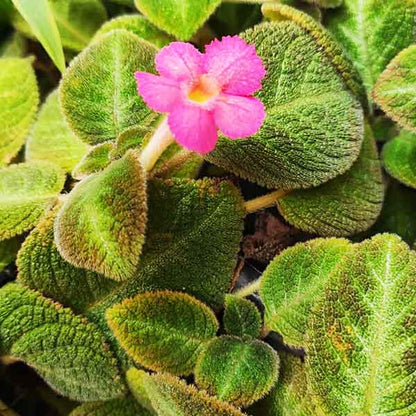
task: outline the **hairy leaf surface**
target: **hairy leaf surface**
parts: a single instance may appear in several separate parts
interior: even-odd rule
[[[141,406],[139,404],[133,397],[126,397],[125,398],[99,402],[85,403],[78,407],[70,413],[70,416],[149,416],[155,414],[150,412]]]

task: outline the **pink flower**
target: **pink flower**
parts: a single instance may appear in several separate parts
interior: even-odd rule
[[[176,141],[184,147],[202,154],[213,150],[218,139],[217,127],[225,135],[232,139],[243,138],[254,135],[261,127],[265,118],[264,106],[259,99],[252,97],[253,93],[261,88],[261,81],[266,72],[262,60],[257,56],[254,45],[249,45],[242,39],[237,36],[226,36],[221,41],[215,40],[207,47],[204,55],[189,43],[175,42],[163,48],[156,56],[156,68],[161,76],[136,71],[135,75],[138,85],[138,91],[148,106],[157,112],[168,113],[168,125]]]

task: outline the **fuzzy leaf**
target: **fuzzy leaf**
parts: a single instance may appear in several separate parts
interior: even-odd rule
[[[0,290],[0,354],[7,354],[22,360],[32,367],[56,390],[66,396],[75,400],[105,400],[118,397],[123,394],[125,388],[120,375],[117,364],[103,337],[96,327],[81,317],[74,315],[73,312],[31,290],[11,282]]]
[[[142,401],[143,394],[146,394],[146,401],[152,405],[158,416],[245,416],[240,411],[229,404],[221,401],[214,397],[210,396],[203,391],[198,391],[193,385],[187,385],[184,381],[170,375],[160,374],[150,375],[132,367],[127,373],[127,380],[133,394],[138,394]]]
[[[89,43],[94,34],[107,19],[107,15],[106,10],[100,0],[48,0],[54,18],[60,35],[63,47],[75,51],[80,51],[86,47]],[[27,36],[36,40],[37,36],[32,31],[30,27],[17,13],[12,21],[15,28]]]
[[[138,14],[136,15],[129,15],[119,16],[105,23],[96,34],[95,39],[103,35],[114,29],[123,29],[127,30],[159,47],[162,47],[168,44],[175,39],[159,29],[147,20],[144,16]]]
[[[267,394],[273,386],[278,376],[279,359],[277,353],[267,344],[258,340],[244,340],[236,337],[228,336],[223,336],[213,340],[205,347],[198,360],[195,370],[195,380],[198,387],[217,397],[238,407],[245,407],[255,402]]]
[[[177,292],[158,292],[154,293],[145,293],[124,301],[108,310],[106,314],[108,324],[121,344],[134,361],[154,371],[161,371],[179,375],[189,375],[193,370],[199,353],[203,345],[214,337],[218,328],[218,323],[214,314],[206,305],[189,295]]]
[[[293,247],[287,249],[275,258],[269,265],[263,274],[261,280],[260,296],[265,307],[265,314],[264,319],[266,328],[282,334],[285,342],[301,348],[305,342],[305,334],[307,326],[307,321],[312,307],[318,298],[322,296],[324,288],[327,283],[331,273],[350,249],[351,245],[346,239],[316,239],[305,243],[300,243]]]
[[[127,31],[122,29],[112,31],[94,42],[73,60],[70,66],[64,75],[60,87],[61,103],[63,111],[71,128],[83,140],[92,145],[115,139],[127,128],[145,123],[151,112],[137,93],[136,82],[133,75],[135,71],[154,72],[154,60],[157,48]]]
[[[323,45],[316,41],[313,35],[297,23],[289,21],[259,25],[243,34],[245,40],[255,45],[258,55],[262,58],[268,72],[262,83],[263,87],[257,94],[267,108],[267,117],[260,131],[249,139],[239,140],[220,139],[214,151],[207,155],[208,160],[243,177],[271,188],[276,187],[287,189],[303,188],[319,185],[346,171],[358,157],[363,135],[362,109],[350,91],[339,70],[334,66],[332,57],[326,53]]]
[[[226,295],[225,300],[225,308],[223,321],[226,332],[229,334],[241,337],[246,336],[256,338],[260,336],[262,325],[262,321],[260,313],[254,303],[246,299],[242,299],[232,295]]]
[[[63,259],[59,253],[54,241],[54,219],[60,207],[59,205],[41,220],[37,226],[26,239],[18,255],[17,264],[19,272],[18,279],[22,284],[40,292],[45,296],[49,297],[77,311],[82,311],[106,295],[116,286],[116,282],[97,273],[80,268],[75,267]]]
[[[20,242],[18,238],[12,238],[12,239],[0,241],[0,272],[14,260],[20,247]]]
[[[0,240],[4,240],[20,234],[31,229],[52,206],[56,201],[59,193],[63,187],[65,178],[63,171],[57,166],[47,163],[37,163],[29,164],[23,163],[0,169]]]
[[[72,191],[59,212],[55,221],[55,241],[62,257],[73,265],[95,271],[118,281],[131,278],[135,273],[144,241],[144,236],[147,218],[146,175],[139,161],[137,153],[129,151],[123,158],[115,161],[100,173],[91,175],[77,185]]]
[[[416,27],[415,15],[416,11],[416,0],[344,0],[343,5],[339,8],[329,11],[326,16],[326,24],[335,37],[344,47],[360,73],[369,95],[379,75],[396,54],[414,42],[414,34]]]
[[[135,4],[138,10],[146,16],[153,23],[158,27],[170,34],[182,40],[188,40],[205,22],[221,2],[221,0],[189,0],[135,0]]]
[[[412,45],[398,54],[390,63],[377,80],[373,93],[373,97],[376,102],[388,116],[404,127],[416,133],[416,105],[414,100],[416,85],[416,76],[414,73],[414,68],[416,64],[416,45]]]
[[[111,401],[99,402],[85,403],[78,407],[73,411],[71,412],[69,416],[150,416],[153,414],[139,405],[135,399],[131,397],[126,397],[126,398],[110,400]]]
[[[38,118],[26,143],[25,152],[25,158],[27,162],[47,161],[55,164],[59,166],[67,172],[71,172],[74,167],[87,152],[88,146],[76,137],[68,127],[61,112],[58,100],[58,92],[54,91],[48,97],[40,110]]]
[[[0,167],[8,164],[17,154],[23,144],[37,110],[39,98],[37,83],[34,71],[32,67],[32,58],[0,58],[0,89],[1,93],[0,100]]]
[[[374,139],[370,128],[366,126],[365,140],[359,158],[348,172],[319,187],[305,190],[296,190],[278,201],[278,210],[289,223],[302,230],[324,236],[349,236],[368,229],[375,222],[381,211],[384,195],[384,187],[382,181],[382,172]]]

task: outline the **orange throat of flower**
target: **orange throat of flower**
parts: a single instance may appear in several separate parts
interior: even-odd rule
[[[197,83],[194,84],[192,88],[188,94],[188,99],[196,103],[202,104],[207,102],[219,95],[220,89],[216,81],[208,76],[209,75],[204,74],[200,78]]]

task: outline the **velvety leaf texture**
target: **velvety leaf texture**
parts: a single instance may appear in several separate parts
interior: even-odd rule
[[[262,321],[260,313],[254,303],[246,299],[239,298],[232,295],[226,295],[225,300],[225,308],[223,320],[225,329],[227,333],[240,337],[247,336],[255,338],[260,336],[262,325]]]
[[[221,2],[221,0],[135,0],[135,4],[139,11],[145,15],[152,22],[157,26],[167,32],[182,40],[188,40],[205,22]]]
[[[58,195],[63,187],[65,178],[63,171],[55,165],[47,163],[35,163],[31,164],[21,163],[23,164],[12,165],[6,168],[0,169],[0,240],[5,240],[29,230],[36,225],[40,219],[53,205],[57,200]]]
[[[43,297],[38,293],[11,282],[0,290],[0,354],[7,354],[22,360],[32,367],[56,390],[62,394],[75,400],[82,400],[89,401],[115,398],[123,394],[125,389],[118,368],[117,363],[105,342],[104,338],[96,328],[84,318],[74,315],[72,311]]]
[[[207,155],[208,160],[243,177],[271,188],[276,187],[286,189],[305,188],[319,185],[346,171],[358,157],[363,135],[362,110],[359,103],[353,96],[339,71],[333,63],[333,58],[309,31],[293,21],[286,21],[278,23],[266,23],[249,30],[243,34],[244,39],[255,46],[266,67],[267,74],[257,95],[263,102],[267,110],[267,117],[260,131],[250,138],[243,140],[220,139],[214,151]]]
[[[222,336],[211,341],[204,349],[199,358],[195,371],[195,379],[197,386],[224,401],[229,402],[236,406],[246,407],[267,394],[273,386],[278,376],[279,359],[277,353],[267,344],[258,340],[244,340],[236,337],[228,336]]]
[[[331,273],[350,249],[351,245],[346,239],[332,239],[317,239],[304,243],[300,243],[293,247],[287,249],[279,255],[271,262],[262,276],[261,283],[260,295],[265,308],[265,325],[268,330],[272,330],[281,334],[285,342],[300,348],[305,344],[305,335],[307,327],[307,322],[311,309],[322,293]]]
[[[20,247],[20,242],[18,238],[12,238],[12,239],[0,241],[0,272],[13,261]]]
[[[37,111],[39,96],[36,78],[32,65],[32,58],[12,58],[0,58],[0,89],[2,92],[0,98],[0,166],[6,165],[15,157],[22,146]]]
[[[147,218],[147,206],[145,174],[139,161],[137,153],[129,150],[124,157],[114,162],[101,172],[88,177],[74,188],[64,203],[55,220],[55,241],[62,257],[73,265],[95,271],[118,281],[129,279],[135,274],[143,244]]]
[[[109,293],[118,284],[113,280],[109,279],[97,273],[81,268],[77,268],[63,259],[59,253],[54,240],[54,219],[60,207],[59,205],[41,220],[37,226],[26,239],[19,253],[17,261],[18,271],[18,281],[27,286],[40,292],[45,296],[49,297],[77,311],[82,311]]]
[[[154,72],[154,58],[157,51],[156,47],[125,30],[120,29],[111,31],[94,42],[73,60],[63,77],[60,88],[60,94],[62,109],[71,128],[81,139],[90,144],[96,144],[115,139],[127,128],[145,123],[151,112],[137,93],[136,82],[133,75],[135,71]]]
[[[288,222],[302,230],[324,236],[349,236],[368,229],[375,222],[381,211],[384,195],[384,186],[382,182],[382,173],[374,138],[370,129],[366,125],[366,136],[359,158],[348,172],[319,187],[305,190],[296,190],[277,201],[279,211]]]
[[[38,118],[26,143],[25,152],[25,159],[29,162],[45,161],[53,163],[59,166],[67,172],[71,172],[74,167],[87,152],[88,146],[75,136],[69,128],[61,112],[58,100],[58,92],[54,91],[48,96],[39,113]]]
[[[153,414],[145,409],[132,397],[125,397],[125,398],[99,402],[85,403],[78,407],[70,413],[70,416],[149,416]]]
[[[116,337],[127,352],[137,363],[155,371],[161,371],[179,375],[189,375],[193,370],[199,353],[203,345],[214,337],[218,328],[218,322],[212,311],[201,302],[186,294],[176,292],[158,292],[142,294],[124,301],[108,310],[106,314],[108,323]]]
[[[414,68],[416,64],[416,45],[413,45],[408,48],[400,52],[390,63],[378,79],[373,92],[373,96],[376,102],[388,116],[404,127],[416,133],[416,105],[414,99],[416,84],[416,76],[414,73]]]
[[[127,378],[130,388],[134,394],[137,389],[141,397],[145,392],[148,399],[158,416],[243,416],[243,413],[229,404],[221,401],[214,397],[210,396],[203,391],[198,391],[193,385],[187,385],[184,381],[172,376],[161,374],[150,375],[133,368],[127,372]]]

